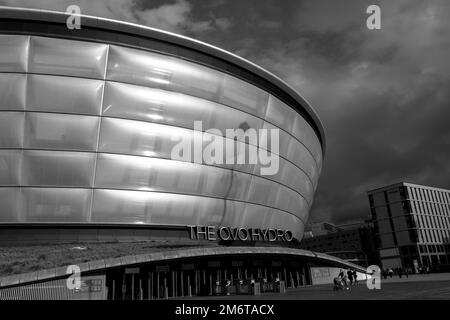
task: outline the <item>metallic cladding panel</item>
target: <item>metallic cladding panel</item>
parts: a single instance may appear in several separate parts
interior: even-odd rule
[[[102,120],[99,147],[99,151],[104,152],[118,153],[156,157],[167,158],[171,158],[171,151],[176,144],[182,139],[189,140],[193,145],[193,134],[192,130],[148,122],[108,118],[104,117]],[[317,176],[312,175],[317,172],[314,160],[308,151],[298,141],[291,137],[293,145],[291,152],[296,152],[297,148],[304,151],[301,154],[301,159],[296,159],[295,164],[301,168],[310,176],[311,180],[317,182]],[[244,171],[250,173],[254,171],[250,165],[242,165]],[[204,136],[204,145],[208,144],[210,139],[208,135]],[[288,143],[285,139],[285,152],[288,152]],[[283,144],[283,138],[289,139],[288,135],[279,139]],[[283,165],[286,161],[280,158],[280,164]],[[221,143],[225,147],[227,138]],[[276,128],[268,124],[267,128]],[[239,144],[244,147],[246,144]],[[268,176],[269,180],[272,177]],[[236,167],[235,169],[241,170]]]
[[[0,111],[0,148],[23,148],[24,123],[24,112],[12,112]]]
[[[102,118],[99,146],[99,152],[129,154],[170,159],[172,149],[183,139],[188,143],[193,145],[193,130],[178,127],[163,125],[155,123],[137,121],[131,120],[107,118]],[[250,173],[254,171],[255,164],[237,164],[235,165],[222,165],[226,167]],[[209,135],[206,134],[203,143],[204,146],[209,143]],[[238,142],[238,146],[246,146],[242,143]],[[225,149],[226,142],[221,142]],[[192,153],[190,159],[193,159]],[[192,147],[191,153],[194,152]]]
[[[221,88],[222,94],[221,94],[218,102],[237,108],[243,111],[260,117],[264,117],[269,96],[268,93],[252,85],[234,77],[227,75],[226,74]]]
[[[141,50],[111,46],[110,48],[107,72],[107,79],[122,82],[171,91],[179,92],[220,103],[235,108],[252,115],[262,118],[266,117],[266,110],[269,100],[269,94],[254,86],[232,76],[224,75],[217,71],[179,59],[155,53],[146,52]],[[280,101],[276,104],[276,100],[271,99],[271,111],[270,116],[274,122],[274,109],[284,108],[291,111],[285,113],[293,116],[292,121],[301,117],[295,111]],[[308,144],[315,148],[320,147],[320,142],[316,137],[316,140],[307,140]],[[187,77],[190,81],[175,82],[179,77]],[[281,135],[290,136],[285,132],[289,129],[282,127]],[[299,121],[299,125],[306,125],[313,132],[312,128],[304,121]],[[199,73],[203,76],[197,80],[194,75]],[[195,87],[201,87],[205,90],[197,91]],[[302,134],[297,127],[297,135]],[[282,150],[286,153],[287,145]],[[292,126],[298,126],[293,122]],[[315,151],[312,155],[317,156]]]
[[[272,124],[280,128],[289,133],[305,146],[311,153],[317,162],[319,169],[321,168],[322,152],[320,142],[313,130],[307,122],[297,114],[297,112],[273,96],[270,97],[267,109],[266,120]]]
[[[34,75],[29,74],[27,84],[27,109],[33,111],[58,112],[65,113],[100,115],[101,98],[103,90],[103,81],[79,78],[60,76]]]
[[[278,207],[295,215],[298,209],[305,206],[298,194],[292,190],[266,179],[239,172],[192,163],[185,163],[171,160],[152,158],[104,154],[98,154],[95,188],[124,189],[189,194],[220,198],[226,195],[227,199],[246,201],[273,207]]]
[[[161,54],[112,45],[34,36],[0,35],[0,157],[0,222],[78,222],[148,224],[204,224],[291,229],[297,238],[301,238],[321,169],[322,155],[320,143],[314,131],[298,113],[270,94],[235,77],[201,65]],[[279,171],[275,175],[259,177],[261,164],[218,164],[210,165],[171,160],[172,147],[182,139],[192,142],[194,121],[203,121],[203,130],[214,128],[224,132],[228,128],[280,129]],[[229,139],[205,133],[202,142],[204,147],[214,138],[220,139],[224,146]],[[248,148],[242,140],[238,144]]]
[[[102,44],[68,40],[43,37],[31,37],[30,46],[30,58],[28,72],[35,73],[91,78],[104,79],[106,61],[107,45]]]
[[[26,112],[25,138],[24,147],[32,149],[50,149],[92,151],[96,151],[99,120],[99,117],[76,115],[46,113],[42,113]]]
[[[240,200],[246,200],[246,194],[252,177],[247,174],[238,172],[232,177],[233,171],[214,167],[165,159],[105,154],[99,154],[97,162],[98,170],[97,168],[95,187],[99,188],[140,190],[203,195],[213,197],[223,197],[231,183],[232,192],[228,197]]]
[[[0,186],[19,186],[21,183],[20,175],[21,177],[21,160],[22,150],[0,150]]]
[[[242,202],[179,194],[140,191],[95,189],[94,194],[94,205],[92,215],[92,222],[109,223],[121,223],[144,224],[152,223],[159,224],[226,225],[240,225],[252,228],[279,227],[293,230],[294,236],[300,237],[300,229],[293,229],[292,226],[303,224],[301,220],[287,213],[265,207]]]
[[[170,158],[172,149],[183,137],[192,135],[192,130],[157,124],[122,119],[102,118],[99,145],[99,152],[106,152],[148,156],[166,158]]]
[[[15,187],[17,188],[7,187],[0,187],[0,201],[1,205],[0,216],[0,223],[4,222],[8,223],[15,222],[21,222],[20,217],[22,213],[21,206],[22,203],[21,198],[21,188]],[[1,172],[0,175],[1,178]]]
[[[310,150],[317,162],[317,164],[321,172],[322,164],[322,157],[323,157],[321,145],[319,140],[313,129],[312,130],[311,126],[302,118],[298,116],[295,118],[294,125],[293,134],[298,140],[303,142],[306,147]]]
[[[95,158],[95,153],[73,152],[38,150],[24,150],[22,162],[22,184],[28,186],[50,186],[73,187],[92,187]]]
[[[215,70],[182,60],[155,53],[111,45],[110,47],[106,79],[145,86],[153,88],[158,88],[178,92],[185,93],[214,101],[218,98],[220,86],[222,82],[223,74]]]
[[[23,212],[25,221],[30,222],[88,222],[92,191],[88,189],[52,188],[23,188],[23,204],[25,207]]]
[[[296,118],[297,114],[293,109],[286,106],[282,101],[271,95],[269,97],[265,119],[278,127],[283,129],[288,132],[292,132],[295,118]]]
[[[18,110],[20,111],[25,109],[26,91],[26,80],[27,76],[26,74],[4,73],[0,73],[0,110]],[[1,55],[0,60],[1,62]]]
[[[244,124],[250,128],[258,129],[262,127],[263,120],[244,112],[207,100],[184,94],[157,89],[115,82],[107,82],[106,84],[103,105],[103,116],[117,117],[165,124],[193,129],[194,127],[194,121],[202,121],[203,129],[217,128],[224,133],[226,128],[238,128]]]
[[[94,192],[94,203],[92,217],[93,222],[133,223],[144,224],[148,223],[189,224],[196,224],[200,225],[209,222],[213,224],[219,223],[224,212],[224,201],[212,198],[200,197],[176,194],[140,191],[120,190],[108,190],[96,189]]]
[[[303,145],[298,142],[295,138],[291,138],[288,144],[286,158],[299,167],[305,171],[312,181],[317,182],[318,178],[318,170],[317,165],[311,155]]]
[[[318,171],[317,164],[315,160],[307,148],[296,139],[288,134],[284,131],[280,130],[279,133],[279,150],[278,154],[285,158],[308,174],[308,175],[312,180],[317,182],[317,177],[314,173]],[[278,128],[270,123],[265,121],[263,128],[269,130]],[[261,139],[264,146],[268,146],[267,150],[271,151],[271,143],[265,142],[265,139]],[[301,158],[296,158],[297,155],[302,155]],[[297,153],[294,156],[293,153]]]
[[[28,36],[12,35],[0,35],[0,72],[26,72],[27,70],[28,48],[29,38]]]

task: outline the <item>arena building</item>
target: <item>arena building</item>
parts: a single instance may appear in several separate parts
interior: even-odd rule
[[[298,284],[306,282],[306,262],[317,256],[287,250],[301,240],[321,171],[325,145],[324,129],[316,113],[300,94],[279,78],[251,62],[213,46],[182,36],[142,26],[90,16],[81,16],[81,29],[69,29],[66,24],[68,14],[48,11],[1,7],[0,14],[0,240],[1,246],[55,243],[167,240],[206,241],[217,244],[214,255],[241,256],[237,246],[234,252],[232,244],[253,248],[256,256],[260,257],[257,277],[269,277],[272,267],[285,268],[283,261],[289,261],[291,276],[278,270],[278,277]],[[261,175],[263,163],[207,163],[173,158],[172,151],[180,140],[194,141],[198,134],[196,122],[201,121],[203,131],[224,132],[228,129],[279,130],[279,142],[274,149],[270,143],[250,145],[255,142],[245,136],[236,136],[232,143],[246,150],[251,147],[278,158],[278,170],[272,175]],[[147,281],[150,273],[160,272],[169,274],[164,287],[168,296],[186,295],[194,280],[200,291],[200,280],[207,282],[207,291],[217,279],[230,277],[219,271],[220,261],[199,259],[204,268],[199,270],[191,261],[170,267],[148,270],[140,281]],[[117,268],[105,277],[108,285],[114,284],[114,289],[108,286],[109,298],[123,297],[124,269]],[[250,272],[246,265],[253,262],[251,249],[245,249],[245,257],[232,265],[235,280]],[[189,279],[177,280],[177,271],[193,272]],[[113,269],[102,263],[101,267],[85,269],[92,273]],[[12,279],[3,281],[0,286],[14,286],[22,281]],[[323,256],[321,261],[346,265],[343,261]],[[229,137],[218,135],[213,138],[227,145]],[[256,248],[272,245],[269,256]],[[57,272],[50,272],[47,280],[64,275]],[[142,295],[149,297],[150,288]],[[224,249],[221,244],[231,245]],[[152,295],[159,297],[165,292]]]

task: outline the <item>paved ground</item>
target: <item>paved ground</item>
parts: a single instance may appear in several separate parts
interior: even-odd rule
[[[409,299],[450,299],[450,273],[444,274],[414,275],[400,279],[397,277],[390,279],[382,279],[380,290],[368,290],[365,283],[360,283],[359,285],[350,287],[349,291],[340,291],[336,292],[332,290],[332,285],[320,285],[294,289],[290,289],[284,294],[264,294],[260,296],[239,296],[213,297],[213,299],[250,299],[263,300],[267,299],[282,300],[286,299],[293,300],[310,300],[314,299],[325,300],[387,300],[398,299],[402,300]]]

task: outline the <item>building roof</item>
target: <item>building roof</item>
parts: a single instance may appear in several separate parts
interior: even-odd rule
[[[440,191],[445,192],[450,192],[450,190],[441,188],[434,187],[423,185],[415,184],[407,182],[398,182],[396,183],[390,184],[385,186],[373,189],[367,191],[368,194],[370,194],[382,191],[393,188],[393,187],[406,186],[417,188],[424,188],[430,190]]]

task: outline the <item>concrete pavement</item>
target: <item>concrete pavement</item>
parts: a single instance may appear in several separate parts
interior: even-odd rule
[[[445,273],[441,274],[411,275],[407,278],[402,276],[401,280],[398,276],[391,278],[381,280],[381,290],[369,290],[366,285],[365,281],[359,281],[358,285],[351,286],[349,290],[341,291],[333,291],[333,284],[312,286],[290,289],[284,294],[276,293],[265,293],[259,296],[252,296],[246,295],[236,296],[198,297],[203,299],[226,300],[230,299],[237,300],[335,300],[405,300],[428,299],[450,300],[450,273]]]

